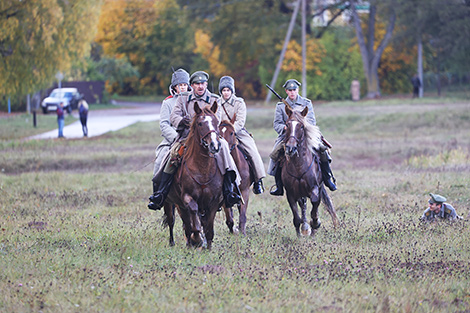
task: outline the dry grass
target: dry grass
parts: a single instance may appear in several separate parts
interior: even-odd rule
[[[468,217],[470,205],[469,189],[470,103],[421,103],[426,108],[423,112],[410,104],[391,102],[352,106],[348,103],[316,106],[317,120],[324,134],[334,145],[332,167],[338,180],[339,190],[331,194],[343,227],[335,230],[327,213],[321,207],[322,226],[314,238],[297,238],[285,197],[273,197],[266,193],[250,198],[246,237],[229,235],[221,212],[216,219],[216,233],[212,252],[185,248],[180,220],[175,227],[176,247],[168,247],[168,231],[160,226],[162,213],[149,211],[146,207],[150,187],[151,164],[158,126],[153,123],[140,123],[109,135],[87,140],[31,142],[11,141],[0,150],[0,213],[2,217],[0,221],[0,311],[11,312],[80,312],[110,312],[121,311],[144,312],[194,312],[464,312],[470,310],[470,253],[467,248],[470,244],[468,219],[451,223],[419,224],[418,219],[426,206],[429,191],[444,194],[462,216]],[[276,136],[272,128],[273,107],[258,107],[249,113],[248,128],[253,133],[265,162]],[[270,177],[264,181],[269,187],[274,180]]]

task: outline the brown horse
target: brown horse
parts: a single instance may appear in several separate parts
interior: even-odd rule
[[[318,217],[318,208],[322,199],[332,219],[335,227],[339,224],[333,204],[327,193],[322,180],[318,151],[321,143],[321,134],[318,127],[307,122],[304,118],[308,112],[307,106],[302,112],[295,111],[286,105],[285,111],[288,116],[286,124],[286,129],[284,142],[285,146],[285,158],[281,175],[288,201],[294,217],[293,222],[298,236],[313,234],[312,229],[315,230],[319,228],[321,224]],[[307,206],[306,198],[309,198],[312,205],[310,226],[306,216]],[[297,204],[301,207],[301,216],[299,216]]]
[[[223,201],[222,188],[223,176],[218,167],[214,154],[219,153],[220,147],[218,128],[218,120],[215,114],[218,105],[215,101],[212,106],[200,109],[198,103],[194,104],[195,115],[192,120],[189,134],[185,142],[185,151],[180,165],[177,171],[171,188],[165,204],[165,220],[170,230],[170,245],[174,245],[173,231],[174,221],[174,208],[171,204],[175,204],[182,220],[188,246],[200,247],[206,245],[210,250],[214,234],[214,218]]]
[[[251,181],[249,164],[245,156],[238,145],[238,141],[235,135],[235,131],[233,126],[236,116],[235,114],[230,121],[224,119],[219,126],[219,132],[221,135],[227,142],[230,148],[231,154],[237,167],[241,180],[240,186],[239,186],[243,200],[241,204],[238,204],[239,216],[239,231],[244,235],[246,235],[246,215],[249,198]],[[231,233],[234,233],[234,225],[232,208],[227,208],[224,203],[224,210],[226,218],[226,223]]]

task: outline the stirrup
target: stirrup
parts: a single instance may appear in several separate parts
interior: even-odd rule
[[[161,206],[159,206],[152,202],[151,201],[148,205],[148,209],[153,210],[160,210],[161,208]]]
[[[328,187],[331,191],[333,191],[337,190],[337,188],[335,184],[330,180],[332,179],[327,179],[329,180],[324,180],[324,185]]]
[[[263,184],[261,179],[258,181],[253,183],[253,193],[256,194],[260,194],[264,192],[264,189]]]
[[[227,207],[231,207],[235,205],[235,204],[239,204],[241,202],[241,198],[240,197],[237,193],[233,192],[229,192],[225,197],[225,203]]]
[[[283,188],[280,188],[276,185],[272,185],[274,186],[271,186],[270,190],[270,194],[274,196],[282,196],[283,194]],[[273,188],[276,188],[274,191]]]

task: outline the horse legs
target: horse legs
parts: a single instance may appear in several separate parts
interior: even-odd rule
[[[189,213],[190,225],[190,235],[189,242],[191,246],[199,247],[203,244],[203,240],[201,232],[201,224],[199,216],[198,207],[197,202],[192,199],[191,199],[188,204]]]
[[[323,187],[320,192],[321,197],[321,201],[323,201],[324,205],[325,205],[327,210],[331,217],[335,228],[339,226],[339,221],[337,217],[336,212],[331,199],[328,194],[325,188]]]
[[[320,203],[319,190],[318,186],[315,186],[315,187],[312,191],[310,198],[312,206],[311,215],[312,220],[311,221],[311,226],[313,230],[315,230],[319,228],[321,224],[321,223],[318,217],[318,208]],[[313,231],[312,236],[314,233]]]
[[[301,197],[297,202],[301,209],[301,226],[300,230],[302,235],[305,236],[310,236],[311,232],[311,228],[307,221],[306,210],[307,212],[307,201],[305,197]]]
[[[185,233],[186,240],[186,244],[189,248],[190,245],[191,229],[191,222],[188,210],[187,208],[180,209],[182,208],[178,207],[177,206],[178,212],[182,220],[184,233]]]
[[[247,219],[246,214],[248,206],[250,190],[249,187],[242,191],[244,202],[244,203],[240,205],[239,206],[239,231],[243,234],[241,235],[246,235],[246,223]]]
[[[215,217],[217,210],[211,210],[208,212],[206,212],[206,216],[204,218],[204,223],[203,227],[206,241],[207,241],[207,250],[211,250],[212,243],[214,236],[214,223]]]
[[[232,208],[230,207],[228,207],[224,204],[223,206],[226,219],[226,224],[229,229],[230,233],[232,233],[234,232],[233,227],[234,225]]]
[[[170,246],[174,246],[175,245],[173,231],[175,220],[175,207],[173,204],[165,203],[164,206],[164,223],[168,225],[169,229],[169,235],[170,233],[169,242]]]
[[[300,225],[302,221],[301,218],[298,213],[297,201],[291,195],[287,194],[287,199],[291,209],[293,216],[293,223],[296,229],[297,236],[300,236]]]

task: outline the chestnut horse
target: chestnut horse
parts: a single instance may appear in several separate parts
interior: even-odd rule
[[[285,109],[288,119],[286,123],[286,127],[284,143],[285,145],[285,157],[281,175],[288,201],[294,217],[293,222],[298,236],[303,235],[308,236],[314,233],[311,229],[315,230],[319,228],[321,224],[318,217],[318,208],[321,201],[323,201],[332,219],[334,226],[338,226],[338,219],[332,202],[326,191],[325,187],[323,183],[318,152],[321,142],[321,134],[318,127],[307,122],[304,118],[308,112],[307,106],[302,112],[294,111],[287,105]],[[312,205],[310,226],[307,221],[307,203],[306,198],[309,198]],[[301,209],[301,216],[299,216],[297,204]]]
[[[224,119],[219,126],[219,132],[221,135],[227,142],[230,148],[231,154],[238,169],[240,175],[241,181],[239,188],[240,188],[241,194],[243,200],[241,204],[238,204],[239,216],[239,225],[238,230],[244,235],[246,235],[246,213],[249,200],[250,188],[252,181],[250,177],[250,171],[249,164],[244,154],[240,149],[238,145],[238,141],[235,135],[235,130],[233,125],[236,117],[235,114],[230,121]],[[227,208],[224,204],[224,210],[226,218],[226,223],[231,233],[234,233],[234,225],[232,208]]]
[[[201,110],[198,103],[194,104],[195,115],[192,120],[189,133],[185,143],[185,149],[180,166],[175,174],[174,180],[165,204],[165,213],[164,219],[170,230],[170,245],[174,245],[173,231],[174,221],[174,209],[172,204],[176,205],[179,214],[183,222],[183,226],[188,246],[200,247],[206,245],[210,250],[214,234],[214,220],[218,209],[223,201],[222,187],[223,176],[218,167],[214,154],[218,153],[220,149],[218,126],[219,122],[215,114],[217,110],[217,104],[215,101],[209,110],[209,106]]]

